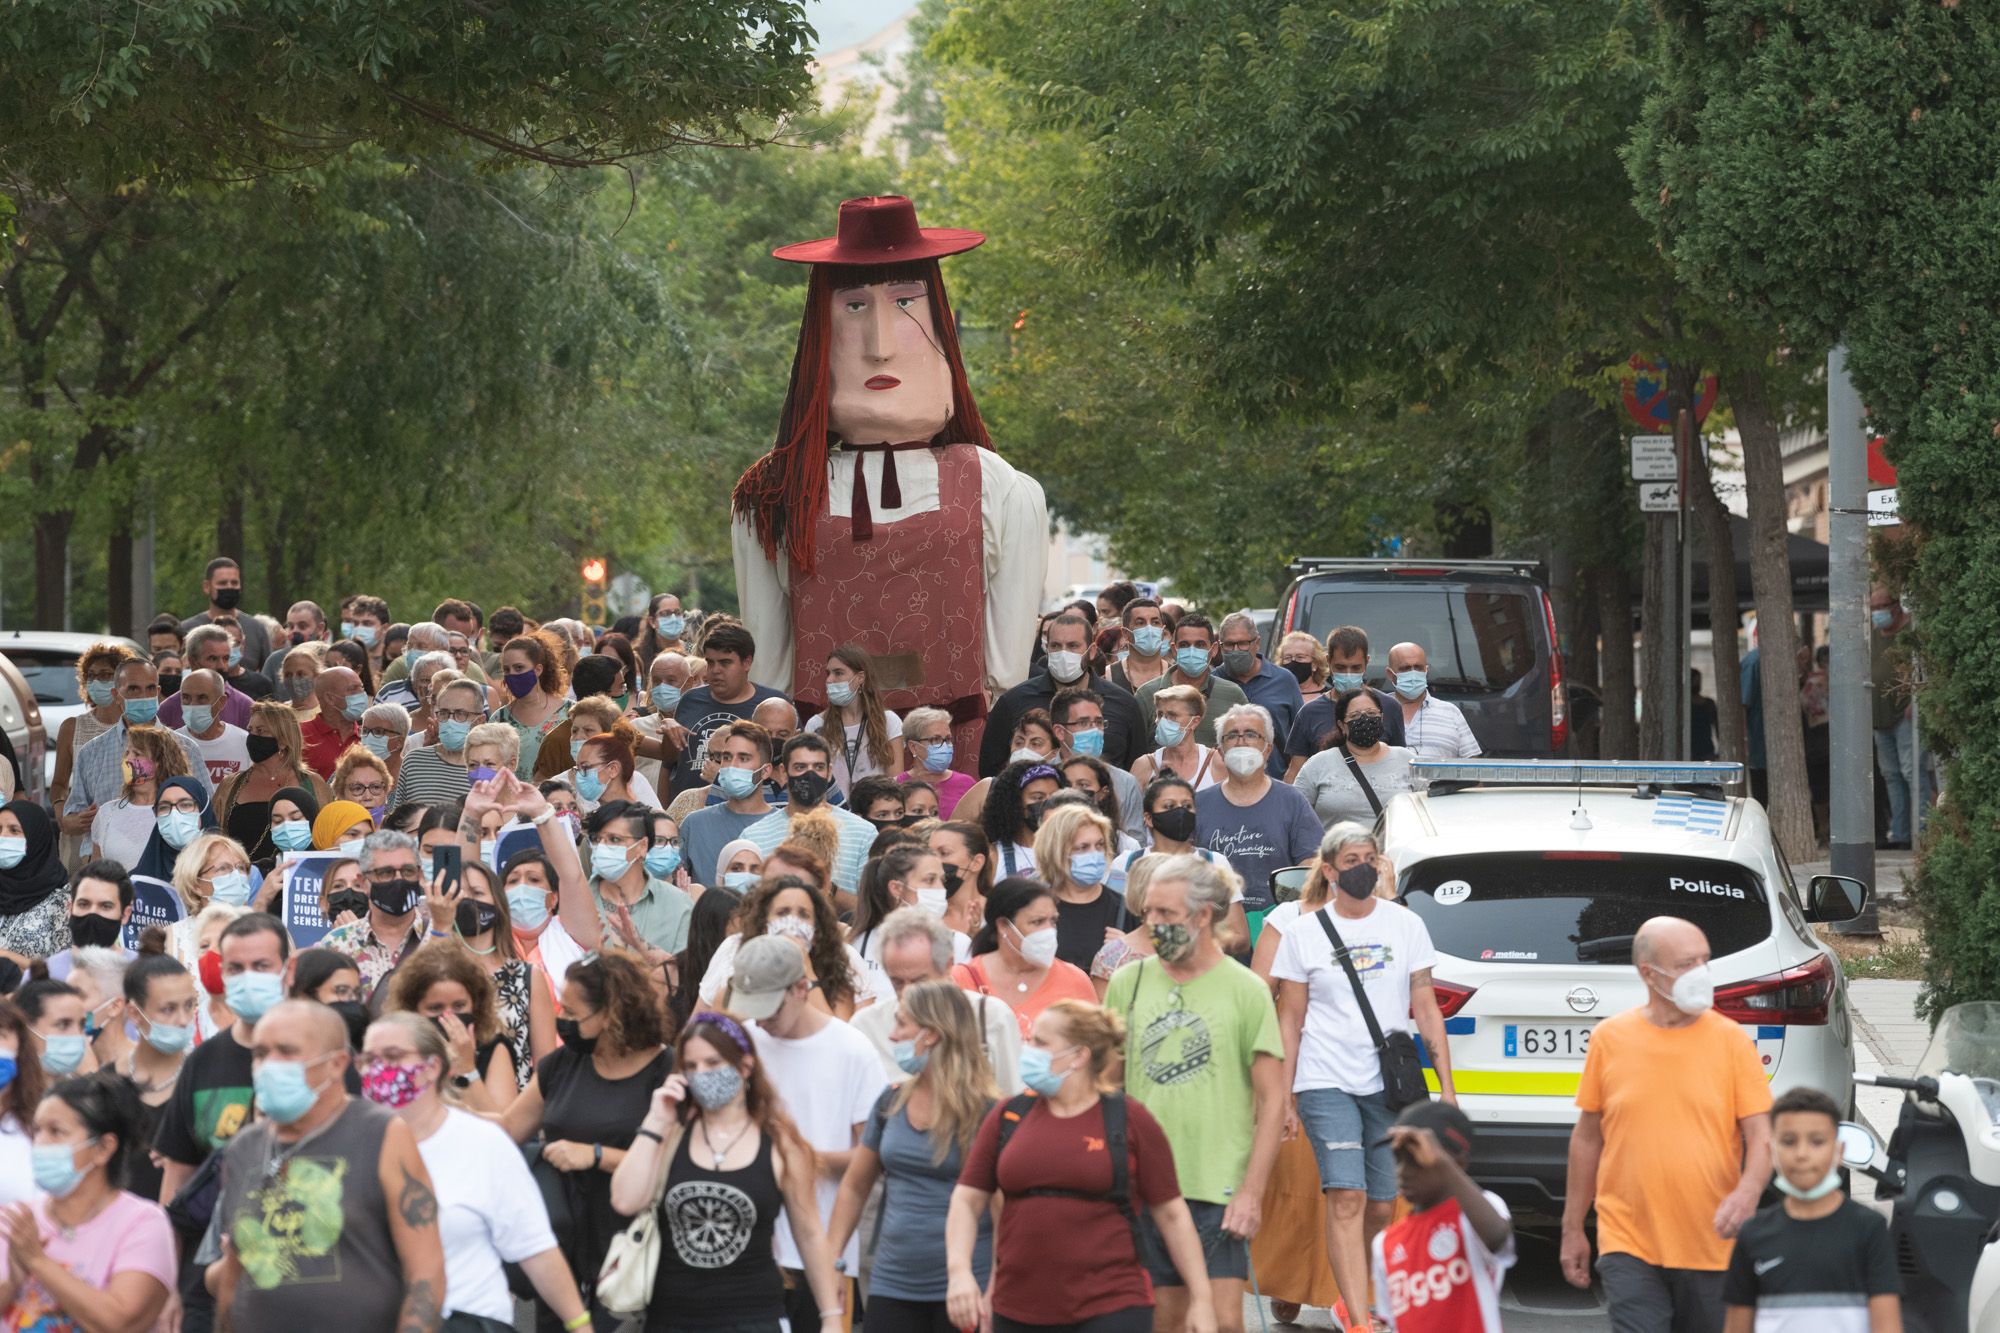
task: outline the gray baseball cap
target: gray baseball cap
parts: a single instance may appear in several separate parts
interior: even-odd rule
[[[768,1018],[777,1012],[787,991],[806,976],[805,959],[797,944],[789,938],[765,935],[750,939],[742,945],[734,961],[727,1007],[738,1016],[754,1021]]]

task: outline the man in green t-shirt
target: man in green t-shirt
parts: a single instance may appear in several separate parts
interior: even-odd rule
[[[1288,1098],[1283,1073],[1283,1047],[1271,993],[1253,972],[1226,956],[1215,940],[1214,928],[1228,912],[1233,886],[1229,872],[1194,855],[1172,856],[1156,870],[1146,888],[1143,917],[1152,935],[1155,955],[1121,967],[1109,984],[1104,1003],[1127,1023],[1126,1090],[1152,1113],[1172,1145],[1179,1182],[1202,1242],[1213,1293],[1217,1333],[1240,1333],[1249,1241],[1258,1228],[1262,1196],[1279,1147]],[[1188,1297],[1159,1236],[1142,1212],[1148,1243],[1146,1259],[1156,1288],[1155,1328],[1182,1328]]]

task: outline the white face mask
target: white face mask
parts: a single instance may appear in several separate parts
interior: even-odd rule
[[[1265,765],[1265,756],[1257,749],[1247,746],[1237,746],[1225,751],[1224,762],[1228,770],[1237,777],[1250,777]]]
[[[1019,951],[1027,962],[1039,967],[1047,967],[1055,960],[1058,944],[1056,927],[1051,926],[1027,933],[1020,932],[1017,927],[1013,927],[1018,938]]]
[[[787,937],[809,942],[813,940],[815,932],[813,923],[805,918],[796,916],[787,915],[769,918],[766,929],[768,934]]]
[[[1069,684],[1080,678],[1083,673],[1082,665],[1083,659],[1082,654],[1068,651],[1048,651],[1045,660],[1052,677],[1060,683]]]
[[[1670,1001],[1685,1014],[1698,1015],[1712,1008],[1714,999],[1714,984],[1709,966],[1705,963],[1694,966],[1673,980],[1669,994]]]
[[[1015,750],[1010,756],[1009,762],[1046,762],[1047,757],[1031,749],[1024,748]]]
[[[949,901],[948,891],[942,887],[929,888],[920,887],[915,890],[918,906],[924,911],[935,917],[942,917],[948,909]]]

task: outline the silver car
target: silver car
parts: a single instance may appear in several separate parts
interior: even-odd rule
[[[107,643],[124,646],[143,658],[147,655],[141,645],[120,636],[49,631],[15,630],[0,632],[0,651],[23,679],[39,712],[39,723],[46,735],[45,752],[38,757],[42,785],[53,782],[56,740],[62,723],[86,710],[78,691],[76,674],[79,658],[94,644]]]

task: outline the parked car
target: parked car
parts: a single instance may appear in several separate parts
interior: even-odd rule
[[[39,712],[39,726],[45,733],[45,745],[38,751],[41,788],[54,779],[55,742],[63,721],[86,711],[76,683],[77,662],[93,644],[110,643],[125,646],[141,657],[146,656],[143,646],[119,636],[43,631],[18,630],[0,632],[0,650],[22,680],[21,688]],[[17,742],[17,754],[25,754]]]
[[[0,655],[0,735],[4,735],[12,764],[0,761],[7,793],[46,803],[46,792],[52,747],[48,744],[42,715],[33,689],[23,672],[4,655]]]
[[[1335,627],[1354,624],[1367,632],[1370,649],[1368,682],[1386,690],[1388,650],[1401,641],[1415,641],[1427,651],[1432,694],[1460,706],[1485,755],[1496,757],[1548,757],[1568,754],[1568,704],[1552,606],[1535,563],[1498,560],[1339,559],[1313,557],[1292,562],[1292,578],[1266,641],[1273,646],[1287,633],[1301,629],[1323,642]]]

